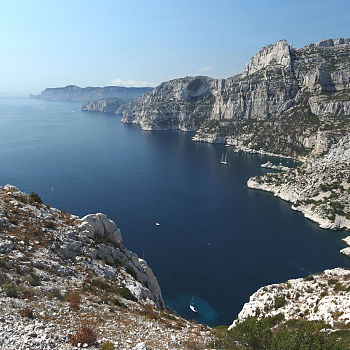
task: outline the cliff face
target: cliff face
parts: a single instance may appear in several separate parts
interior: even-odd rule
[[[284,40],[263,48],[249,61],[242,74],[225,79],[215,80],[208,77],[187,77],[166,82],[139,98],[123,112],[123,122],[140,124],[144,130],[177,128],[181,130],[197,130],[196,140],[210,142],[226,142],[238,147],[243,146],[256,150],[263,149],[270,152],[296,156],[304,155],[316,148],[317,135],[340,121],[344,124],[339,132],[340,138],[348,129],[348,123],[350,96],[350,48],[349,39],[328,39],[315,44],[311,44],[303,48],[295,49]]]
[[[177,79],[163,83],[153,90],[143,96],[136,99],[132,105],[124,110],[122,122],[140,124],[143,130],[173,129],[172,128],[188,131],[197,130],[204,121],[209,118],[214,100],[213,93],[216,89],[218,82],[208,77],[187,77],[182,79]]]
[[[126,100],[134,98],[140,96],[146,92],[152,90],[152,88],[144,87],[139,88],[137,87],[121,87],[117,86],[97,87],[89,87],[83,88],[72,85],[67,86],[59,88],[48,88],[46,89],[38,95],[31,95],[30,97],[32,98],[44,100],[76,101],[82,101],[102,99],[113,98],[117,98]]]
[[[82,111],[102,112],[107,113],[118,113],[118,112],[120,108],[125,102],[125,100],[117,98],[108,98],[110,99],[91,100],[85,101],[82,105]]]

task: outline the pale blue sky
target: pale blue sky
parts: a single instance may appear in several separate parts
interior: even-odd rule
[[[263,1],[243,0],[185,0],[170,1],[166,0],[69,0],[0,0],[0,92],[34,94],[39,93],[47,87],[57,87],[72,84],[80,86],[105,86],[113,83],[155,86],[164,81],[189,75],[206,75],[216,78],[225,78],[241,72],[249,59],[262,47],[284,38],[296,48],[328,38],[350,37],[350,0],[305,0],[283,1],[267,0]]]

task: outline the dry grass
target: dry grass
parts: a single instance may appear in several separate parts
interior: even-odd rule
[[[183,344],[185,347],[185,349],[194,350],[204,350],[205,348],[205,344],[201,341],[194,339],[190,339],[192,340],[187,340],[183,342]]]
[[[33,319],[34,317],[34,315],[33,310],[27,307],[23,309],[22,308],[19,313],[21,317],[25,317]]]
[[[77,292],[71,292],[73,293],[69,293],[67,297],[66,296],[65,301],[69,302],[70,305],[70,309],[73,311],[78,311],[80,302],[81,302],[81,295]]]
[[[97,339],[97,331],[98,333],[97,326],[96,321],[95,321],[91,318],[88,317],[84,317],[79,320],[77,324],[75,333],[70,337],[70,341],[73,346],[77,346],[80,342],[81,345],[86,344],[91,345],[95,343]]]

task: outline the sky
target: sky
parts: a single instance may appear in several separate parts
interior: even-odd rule
[[[114,85],[125,86],[156,86],[165,81],[186,76],[204,75],[216,78],[226,78],[242,72],[247,62],[261,48],[284,38],[296,48],[328,38],[350,37],[350,0],[278,0],[211,0],[98,0],[0,0],[0,92],[14,94],[37,94],[48,87],[62,87],[68,85],[76,85],[81,87]]]

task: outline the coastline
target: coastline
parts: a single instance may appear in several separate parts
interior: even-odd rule
[[[247,182],[247,187],[253,189],[274,193],[274,196],[292,204],[291,209],[302,213],[304,217],[310,220],[316,224],[321,228],[333,231],[340,231],[338,230],[350,231],[350,220],[348,220],[342,216],[336,214],[334,222],[332,221],[321,212],[314,211],[312,204],[305,204],[301,205],[297,203],[301,194],[298,187],[294,184],[283,184],[279,186],[260,182],[258,177],[250,177]],[[350,235],[341,240],[349,246],[340,250],[340,253],[350,257]]]

